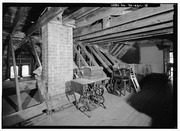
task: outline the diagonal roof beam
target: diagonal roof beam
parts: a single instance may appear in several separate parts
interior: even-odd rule
[[[26,37],[24,38],[21,44],[23,45],[26,41],[27,42],[29,36],[35,32],[37,30],[42,27],[50,21],[61,13],[63,13],[66,8],[67,10],[67,7],[51,7],[43,16],[38,19],[36,23],[31,26],[26,33]]]
[[[12,31],[9,33],[12,34],[15,32],[18,27],[18,26],[27,13],[31,8],[32,7],[20,7],[20,8],[17,12],[15,16],[15,19],[12,25]]]
[[[64,12],[65,9],[67,9],[67,7],[51,7],[43,16],[39,18],[37,22],[28,29],[26,36],[28,37],[38,29],[45,25],[46,24],[58,15],[63,12]]]
[[[64,18],[64,20],[71,19],[75,19],[76,20],[94,11],[100,8],[101,7],[83,7],[81,8],[70,15],[68,15],[68,16]]]

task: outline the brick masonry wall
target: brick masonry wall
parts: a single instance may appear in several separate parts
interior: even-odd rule
[[[72,31],[72,27],[65,26],[59,23],[55,22],[49,22],[49,23],[45,25],[42,29],[42,39],[43,43],[42,48],[42,58],[43,72],[43,76],[44,76],[48,86],[48,91],[51,97],[52,96],[60,94],[65,93],[65,83],[73,79],[73,42]]]

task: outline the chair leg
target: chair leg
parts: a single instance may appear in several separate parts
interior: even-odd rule
[[[127,89],[126,85],[126,81],[122,82],[124,83],[124,97],[126,93],[126,87]]]

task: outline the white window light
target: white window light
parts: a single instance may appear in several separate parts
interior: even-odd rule
[[[23,65],[22,68],[22,77],[26,77],[29,76],[29,66],[27,65]]]
[[[10,78],[14,78],[14,70],[12,65],[10,68]],[[18,76],[18,66],[16,66],[17,74]]]

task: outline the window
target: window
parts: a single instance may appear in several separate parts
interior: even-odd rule
[[[12,65],[10,68],[10,78],[14,78],[14,70]],[[17,74],[18,76],[18,66],[16,66]]]
[[[29,75],[29,66],[27,65],[23,65],[22,68],[22,77],[30,76]]]
[[[173,52],[169,52],[169,63],[173,64],[174,63],[173,56]],[[170,77],[172,81],[173,79],[173,66],[171,66],[170,69]]]
[[[169,58],[170,61],[168,62],[173,63],[173,52],[171,52],[169,53],[170,59]]]

